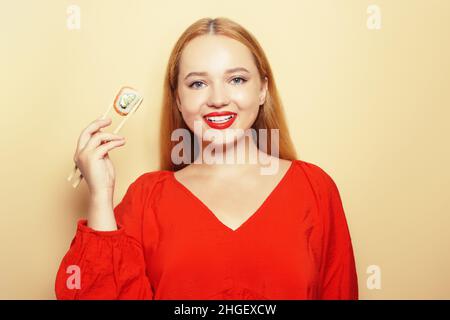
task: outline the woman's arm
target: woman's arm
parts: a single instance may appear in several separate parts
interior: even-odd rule
[[[333,299],[358,300],[358,282],[355,262],[351,238],[346,218],[338,188],[332,178],[326,173],[323,179],[325,179],[324,188],[325,193],[322,199],[322,208],[324,211],[324,216],[323,253],[321,269],[321,276],[320,299]]]
[[[69,249],[62,260],[55,280],[55,291],[57,299],[153,299],[153,293],[150,282],[147,276],[145,260],[142,245],[141,227],[145,200],[155,179],[156,174],[147,174],[142,176],[130,185],[122,201],[115,207],[113,216],[117,222],[116,229],[107,227],[112,223],[105,221],[94,221],[90,223],[86,220],[78,220],[77,230]],[[98,206],[94,203],[89,210],[104,210],[104,217],[108,216],[110,208],[104,205]],[[105,230],[95,230],[95,226]],[[101,216],[95,212],[97,216]]]

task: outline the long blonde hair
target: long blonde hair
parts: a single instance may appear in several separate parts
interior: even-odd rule
[[[279,129],[279,158],[289,160],[297,159],[296,152],[288,131],[282,104],[275,83],[269,63],[263,50],[254,36],[236,22],[224,17],[212,18],[203,18],[190,25],[179,38],[172,50],[168,63],[164,80],[160,135],[160,170],[178,171],[189,164],[184,163],[176,166],[171,160],[171,153],[174,146],[180,142],[171,141],[171,135],[174,130],[180,128],[187,129],[191,135],[192,147],[195,139],[193,132],[188,128],[177,107],[176,100],[180,57],[184,48],[190,40],[196,37],[207,34],[227,36],[244,44],[252,53],[262,82],[266,76],[268,80],[268,90],[264,104],[260,106],[260,111],[252,127],[256,132],[259,140],[259,129],[267,129],[267,151],[269,155],[272,149],[271,129]],[[192,163],[197,155],[191,153]]]

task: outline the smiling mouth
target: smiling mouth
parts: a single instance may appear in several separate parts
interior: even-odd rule
[[[236,115],[232,114],[234,115],[219,116],[215,116],[209,117],[205,116],[204,118],[208,121],[215,123],[225,123],[235,117]]]
[[[205,116],[203,117],[208,126],[214,129],[226,129],[231,126],[234,122],[236,118],[237,114],[226,114],[228,115],[212,116]]]

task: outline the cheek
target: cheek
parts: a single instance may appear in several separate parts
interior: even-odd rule
[[[205,100],[204,94],[189,92],[180,92],[180,98],[181,106],[180,106],[184,116],[187,117],[192,117],[201,112],[201,107]]]
[[[250,90],[243,90],[236,92],[233,98],[238,108],[239,116],[237,120],[236,126],[244,129],[246,128],[250,128],[256,119],[258,114],[259,108],[259,101],[258,92],[254,89]]]
[[[194,131],[194,127],[195,121],[199,120],[202,110],[202,106],[204,105],[205,101],[204,95],[203,95],[198,92],[180,91],[179,95],[180,101],[180,108],[182,112],[182,117],[188,128],[192,131]]]
[[[232,102],[233,100],[241,111],[250,111],[253,109],[258,108],[258,92],[251,88],[247,89],[249,90],[236,90],[232,95]]]

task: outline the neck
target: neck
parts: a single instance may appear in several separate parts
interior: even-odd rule
[[[278,160],[278,158],[272,156],[259,149],[252,137],[244,136],[236,139],[232,142],[224,144],[219,144],[215,145],[210,141],[202,141],[202,147],[197,158],[194,163],[196,168],[206,175],[211,175],[227,177],[234,176],[239,176],[251,170],[259,170],[262,166],[266,166]]]

